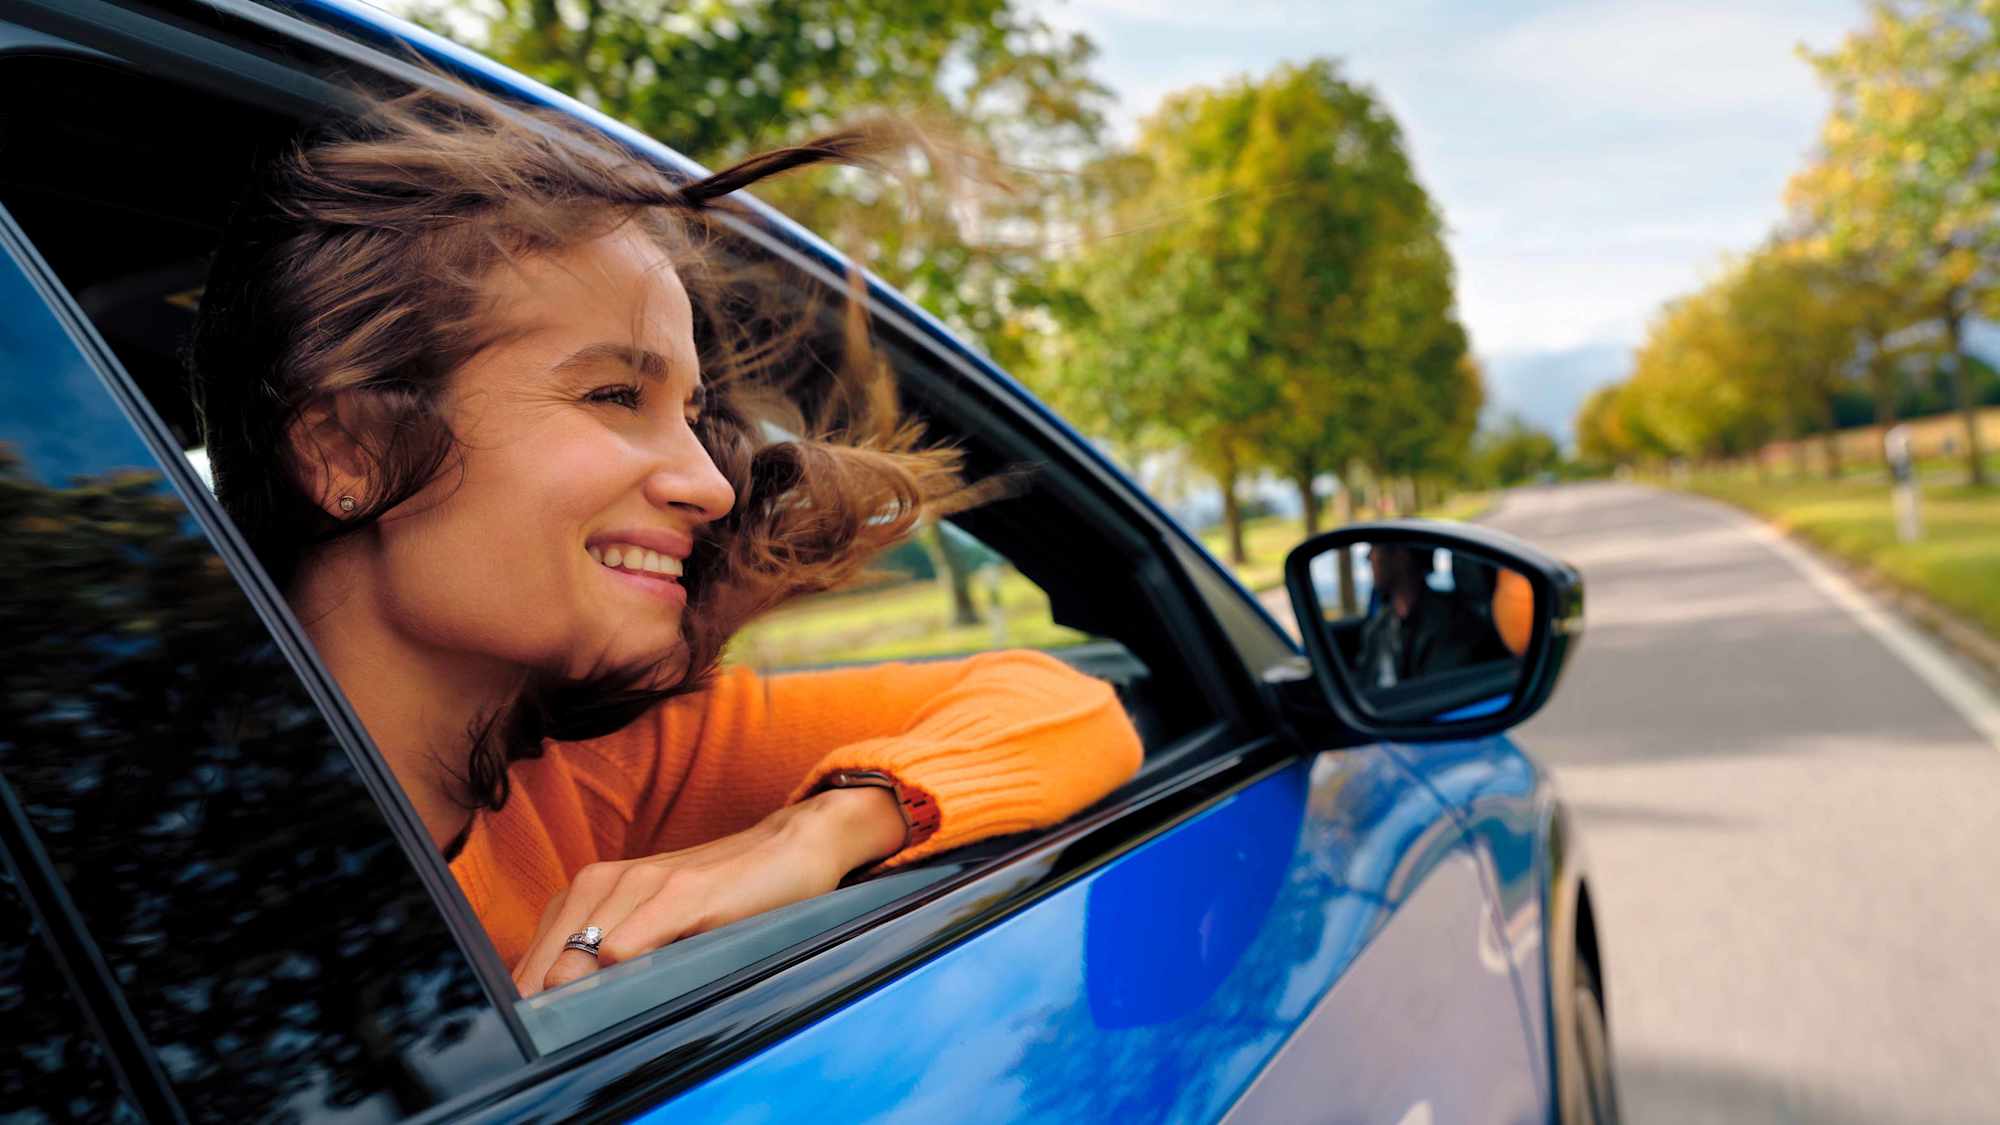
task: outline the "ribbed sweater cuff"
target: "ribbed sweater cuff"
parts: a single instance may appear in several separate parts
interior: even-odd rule
[[[1041,771],[1033,760],[996,760],[990,747],[961,743],[914,742],[897,738],[879,738],[851,744],[822,759],[790,799],[795,802],[810,794],[828,774],[838,771],[878,771],[894,777],[903,787],[927,794],[940,812],[938,829],[927,839],[882,861],[886,867],[907,863],[984,838],[1040,827],[1050,806],[1043,792]]]

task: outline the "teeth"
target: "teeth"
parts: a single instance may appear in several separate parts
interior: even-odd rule
[[[586,549],[594,560],[607,567],[678,577],[683,575],[683,565],[679,559],[637,546],[625,544],[614,544],[603,548],[591,547]]]

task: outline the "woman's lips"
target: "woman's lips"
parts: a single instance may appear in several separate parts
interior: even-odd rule
[[[677,606],[685,606],[687,601],[686,589],[678,581],[664,576],[645,574],[636,574],[599,566],[601,570],[610,578],[634,590]]]

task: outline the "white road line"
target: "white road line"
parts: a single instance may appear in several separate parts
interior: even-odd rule
[[[1936,643],[1894,615],[1772,525],[1718,501],[1702,501],[1746,525],[1750,534],[1792,565],[1811,584],[1840,606],[1953,708],[1996,749],[2000,751],[2000,699],[1940,651]]]

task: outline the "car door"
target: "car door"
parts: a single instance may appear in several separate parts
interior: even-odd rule
[[[168,380],[149,377],[146,328],[63,232],[58,202],[32,193],[49,263],[7,219],[11,341],[41,341],[7,369],[10,431],[42,491],[123,489],[161,511],[172,569],[123,601],[146,625],[107,615],[63,633],[44,607],[51,654],[148,652],[145,635],[173,638],[155,693],[28,756],[11,745],[7,773],[29,791],[27,827],[57,873],[46,895],[78,905],[60,943],[84,970],[103,957],[106,1015],[127,1052],[159,1067],[147,1103],[194,1117],[438,1113],[479,1116],[802,1112],[910,1116],[940,1106],[985,1119],[1048,1116],[1262,1117],[1516,1119],[1534,1114],[1536,1091],[1505,951],[1463,833],[1440,799],[1385,747],[1347,747],[1339,729],[1283,730],[1261,679],[1291,654],[1268,620],[1156,509],[1059,422],[917,310],[878,289],[872,309],[919,412],[968,445],[974,466],[1039,465],[1041,486],[959,522],[1046,594],[1053,619],[1087,639],[1068,658],[1112,676],[1148,731],[1148,765],[1136,781],[1072,823],[850,888],[525,1005],[515,1003],[436,857],[410,832],[409,813],[284,612],[192,475]],[[169,105],[159,34],[93,81]],[[173,62],[238,84],[268,52],[202,39]],[[824,251],[775,222],[772,238],[833,285],[841,272]],[[93,10],[129,23],[130,9],[81,4],[29,31],[73,33]],[[234,685],[227,699],[191,693],[187,679]],[[298,793],[313,795],[313,818],[282,816]],[[264,15],[260,35],[285,40],[286,18]],[[87,557],[151,557],[120,542]],[[86,46],[114,54],[130,44],[111,34]],[[114,1021],[121,996],[135,1021]]]

